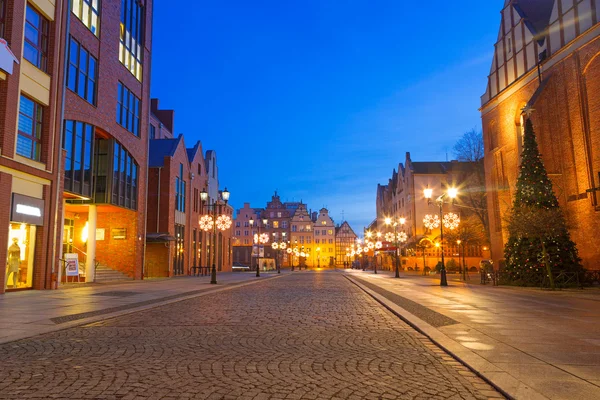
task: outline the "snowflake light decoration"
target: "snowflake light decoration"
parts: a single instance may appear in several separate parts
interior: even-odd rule
[[[351,256],[355,256],[356,254],[356,253],[353,249],[351,252]]]
[[[444,227],[452,230],[458,228],[458,227],[460,223],[460,219],[458,215],[454,213],[448,213],[444,215],[443,220]]]
[[[435,229],[440,227],[440,218],[436,215],[434,215],[426,214],[423,220],[424,226],[428,229]]]
[[[276,250],[277,249],[279,248],[279,244],[277,242],[273,242],[271,246],[272,248]]]
[[[259,241],[261,244],[265,244],[268,243],[269,239],[269,235],[265,233],[264,233],[259,236]]]
[[[372,242],[369,242],[367,245],[368,249],[373,249],[375,246],[376,245]]]
[[[259,242],[259,238],[258,234],[254,234],[253,240],[254,238],[254,243],[258,243]]]
[[[291,248],[287,248],[287,250],[286,250],[288,254],[291,254],[292,253],[292,249]]]
[[[208,231],[212,230],[214,225],[214,222],[211,216],[207,215],[203,215],[199,220],[199,226],[201,230]]]
[[[282,243],[279,243],[279,247],[281,250],[285,250],[287,246],[288,245],[284,242],[280,242]]]
[[[385,240],[388,242],[392,242],[394,239],[394,233],[390,232],[389,232],[385,234]]]
[[[232,222],[231,218],[227,215],[221,215],[217,218],[216,223],[216,225],[219,230],[226,230],[230,228],[232,224]]]
[[[397,235],[397,237],[398,241],[403,243],[407,241],[408,238],[406,233],[404,232],[399,232]]]
[[[375,248],[378,249],[382,248],[382,243],[381,241],[377,241],[375,244]]]
[[[363,248],[362,247],[358,247],[357,249],[357,253],[360,254],[363,252]]]

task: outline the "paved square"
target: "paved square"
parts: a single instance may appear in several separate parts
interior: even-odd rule
[[[96,323],[6,344],[0,346],[0,398],[20,399],[31,398],[157,399],[199,398],[204,399],[396,399],[481,399],[502,397],[488,385],[389,312],[338,273],[332,272],[302,272],[284,277],[180,302]]]

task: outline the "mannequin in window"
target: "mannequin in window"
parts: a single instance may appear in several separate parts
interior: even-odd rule
[[[12,282],[13,280],[12,288],[16,288],[19,270],[20,260],[20,248],[18,244],[18,238],[12,238],[13,244],[8,248],[7,267],[5,281],[5,287],[7,287],[9,278],[12,272]]]

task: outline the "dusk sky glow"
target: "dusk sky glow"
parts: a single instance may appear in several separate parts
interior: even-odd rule
[[[234,208],[241,208],[246,201],[254,207],[264,207],[276,188],[283,201],[302,200],[315,211],[326,205],[336,223],[341,222],[343,209],[346,218],[358,233],[374,219],[376,183],[387,183],[392,171],[409,150],[414,161],[444,161],[458,138],[466,131],[480,127],[480,97],[484,92],[499,24],[503,1],[467,0],[459,4],[442,0],[415,2],[392,0],[373,1],[307,0],[301,2],[283,1],[196,1],[173,0],[154,2],[152,78],[152,97],[160,98],[160,108],[175,109],[175,134],[184,133],[188,148],[201,139],[204,150],[213,149],[217,152],[221,188],[228,187]]]

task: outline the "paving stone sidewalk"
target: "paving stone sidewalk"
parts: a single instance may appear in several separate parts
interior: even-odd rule
[[[232,289],[94,323],[0,345],[0,399],[50,398],[141,399],[270,399],[482,399],[503,397],[487,384],[407,325],[338,273],[330,272],[303,272]]]
[[[543,398],[555,400],[600,400],[600,291],[596,289],[552,291],[528,288],[496,287],[450,281],[448,287],[439,287],[439,276],[435,279],[402,273],[400,279],[395,279],[391,272],[381,271],[377,274],[359,271],[344,271],[347,275],[403,309],[399,314],[408,319],[431,337],[451,351],[496,385],[516,398]],[[454,323],[446,323],[448,318]],[[411,316],[421,320],[412,320]]]

